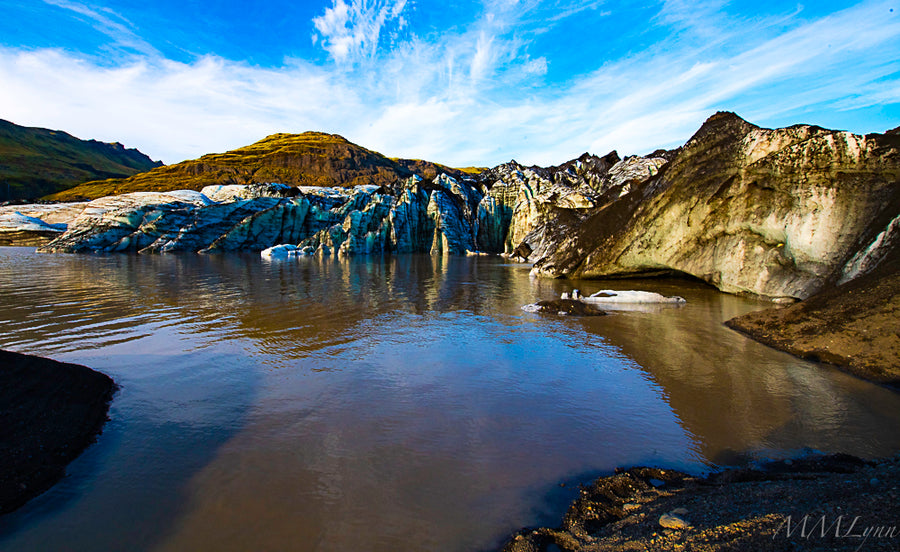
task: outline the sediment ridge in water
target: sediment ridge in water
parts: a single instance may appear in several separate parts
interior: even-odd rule
[[[107,419],[108,407],[115,389],[114,381],[107,376],[81,365],[58,362],[50,359],[0,350],[0,410],[3,414],[0,426],[0,514],[11,512],[51,487],[65,474],[65,467],[93,442]]]
[[[829,455],[770,462],[756,468],[734,469],[699,478],[672,470],[641,467],[619,470],[613,475],[600,478],[583,488],[557,528],[525,529],[513,536],[503,548],[503,552],[572,551],[698,551],[891,550],[897,550],[900,540],[900,457],[869,462],[847,455]]]
[[[871,272],[791,306],[752,312],[727,321],[726,325],[768,345],[806,359],[825,362],[838,366],[864,379],[900,388],[900,254],[894,254],[896,258],[885,261]]]

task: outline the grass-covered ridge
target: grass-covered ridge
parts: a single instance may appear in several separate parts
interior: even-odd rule
[[[94,140],[82,140],[62,131],[22,126],[0,119],[0,201],[12,199],[35,199],[97,178],[126,177],[162,165],[135,149],[127,149],[119,143],[107,143]]]
[[[305,132],[301,134],[273,134],[253,144],[223,153],[208,154],[196,159],[158,168],[127,178],[118,178],[89,182],[50,196],[45,199],[64,201],[80,200],[137,191],[166,191],[178,189],[200,190],[207,185],[243,184],[276,182],[292,186],[335,186],[346,187],[365,184],[390,185],[415,173],[428,179],[443,171],[461,177],[464,172],[424,161],[395,160],[352,143],[339,135],[316,132]]]

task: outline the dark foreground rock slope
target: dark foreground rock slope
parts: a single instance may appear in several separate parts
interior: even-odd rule
[[[78,139],[65,132],[40,128],[25,127],[0,119],[0,201],[9,200],[34,199],[69,188],[81,183],[98,179],[126,177],[161,166],[162,162],[154,161],[136,149],[127,149],[122,144]]]
[[[223,153],[209,154],[196,159],[162,167],[128,178],[89,182],[64,192],[49,196],[47,200],[68,201],[96,199],[104,196],[134,192],[163,192],[188,189],[198,191],[208,186],[278,183],[293,186],[353,187],[359,185],[388,186],[413,175],[413,169],[429,174],[443,172],[458,177],[465,176],[465,172],[423,161],[394,160],[355,144],[338,135],[315,132],[306,132],[301,134],[274,134],[250,145]]]
[[[717,113],[652,177],[631,192],[601,206],[566,232],[568,236],[535,265],[536,273],[550,276],[585,277],[630,276],[663,272],[680,272],[696,276],[726,292],[803,299],[859,272],[854,256],[875,246],[877,236],[889,227],[900,211],[900,138],[895,133],[860,135],[803,125],[771,130],[754,126],[732,113]]]
[[[10,512],[49,488],[64,475],[66,465],[79,455],[93,441],[107,419],[107,410],[116,386],[109,377],[83,366],[0,350],[0,465],[0,514]]]
[[[900,458],[868,463],[845,455],[809,457],[791,461],[773,462],[754,469],[735,469],[699,478],[674,471],[654,468],[633,468],[599,479],[582,489],[580,497],[572,504],[559,527],[523,530],[508,541],[502,552],[634,552],[691,551],[696,552],[821,551],[896,551],[900,542]]]

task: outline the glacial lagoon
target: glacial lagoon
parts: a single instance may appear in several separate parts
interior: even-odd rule
[[[436,551],[491,550],[522,525],[556,524],[580,484],[620,466],[652,464],[699,473],[723,466],[814,450],[878,457],[900,452],[900,395],[832,369],[772,350],[722,326],[724,320],[767,305],[684,280],[574,281],[531,279],[528,267],[497,257],[372,256],[341,260],[306,258],[270,262],[255,254],[197,255],[47,255],[28,248],[0,248],[0,347],[86,365],[111,375],[120,386],[99,441],[68,467],[68,477],[17,512],[0,518],[0,550],[197,550]],[[586,295],[606,288],[643,290],[685,297],[684,306],[585,318],[545,316],[524,312],[521,306],[575,289]]]

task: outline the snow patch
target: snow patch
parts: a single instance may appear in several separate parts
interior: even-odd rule
[[[252,199],[260,197],[287,197],[290,193],[291,187],[285,184],[279,183],[261,183],[246,185],[237,184],[223,185],[212,185],[202,188],[200,193],[208,197],[212,202],[219,203],[225,203],[247,199]]]
[[[377,185],[358,185],[351,188],[333,187],[307,186],[297,186],[302,194],[317,196],[335,199],[341,199],[349,197],[357,193],[362,193],[368,195],[372,195],[381,188]]]

